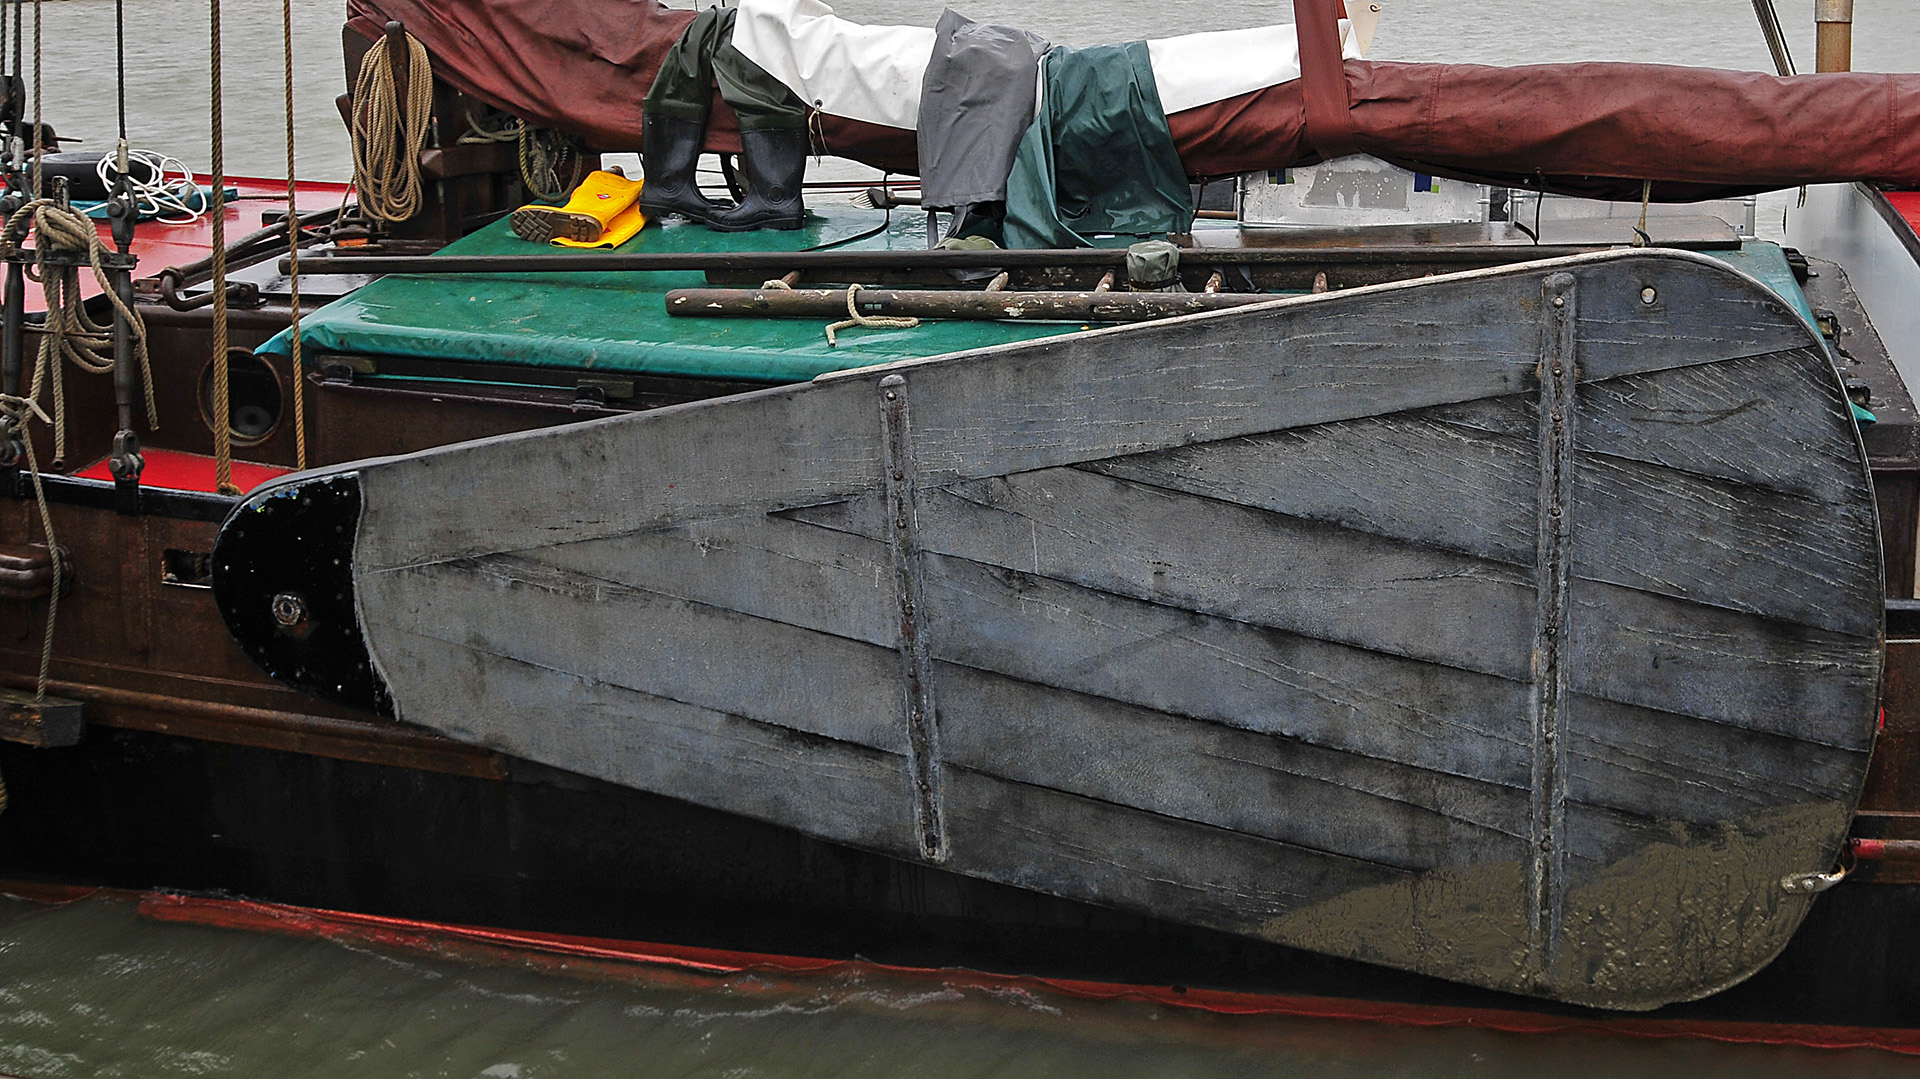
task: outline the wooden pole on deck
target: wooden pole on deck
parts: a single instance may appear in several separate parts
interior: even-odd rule
[[[1815,0],[1816,42],[1816,72],[1842,72],[1851,70],[1852,42],[1853,0]]]

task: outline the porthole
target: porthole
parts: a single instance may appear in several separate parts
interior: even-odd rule
[[[245,349],[234,348],[228,351],[229,391],[228,425],[232,441],[240,445],[252,445],[264,441],[276,431],[282,412],[284,393],[280,378],[268,363]],[[199,388],[201,419],[213,431],[214,369],[211,360],[202,371]]]

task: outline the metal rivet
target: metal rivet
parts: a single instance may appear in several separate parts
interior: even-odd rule
[[[1650,305],[1656,301],[1657,297],[1657,290],[1650,286],[1644,288],[1641,292],[1641,299],[1643,304]]]
[[[1556,296],[1553,300],[1553,306],[1557,308],[1564,307],[1566,302],[1565,296]]]
[[[885,397],[889,400],[893,400],[897,399],[897,394],[893,391],[890,390],[886,392]]]

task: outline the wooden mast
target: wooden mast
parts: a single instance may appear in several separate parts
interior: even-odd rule
[[[1841,72],[1851,70],[1853,0],[1815,0],[1815,18],[1817,31],[1816,50],[1816,72]]]

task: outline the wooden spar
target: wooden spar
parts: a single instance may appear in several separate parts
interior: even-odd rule
[[[306,255],[300,261],[302,271],[315,274],[446,274],[707,271],[748,271],[775,276],[793,271],[871,271],[933,269],[978,270],[1026,268],[1116,268],[1126,266],[1126,249],[1098,249],[756,252],[589,253],[572,255],[478,256],[428,256]],[[1469,268],[1520,263],[1582,254],[1595,250],[1595,245],[1482,244],[1453,247],[1394,246],[1390,247],[1202,248],[1182,250],[1182,262],[1213,266],[1248,266],[1348,264],[1417,264]],[[281,260],[282,272],[288,272],[289,260]]]
[[[1843,72],[1851,70],[1852,42],[1853,0],[1815,0],[1816,42],[1816,72]]]
[[[854,307],[864,316],[943,319],[1120,323],[1145,321],[1272,301],[1278,297],[1264,293],[1036,292],[860,289]],[[848,310],[848,290],[675,289],[665,296],[666,312],[677,317],[736,318],[771,317],[827,319],[844,317]]]

